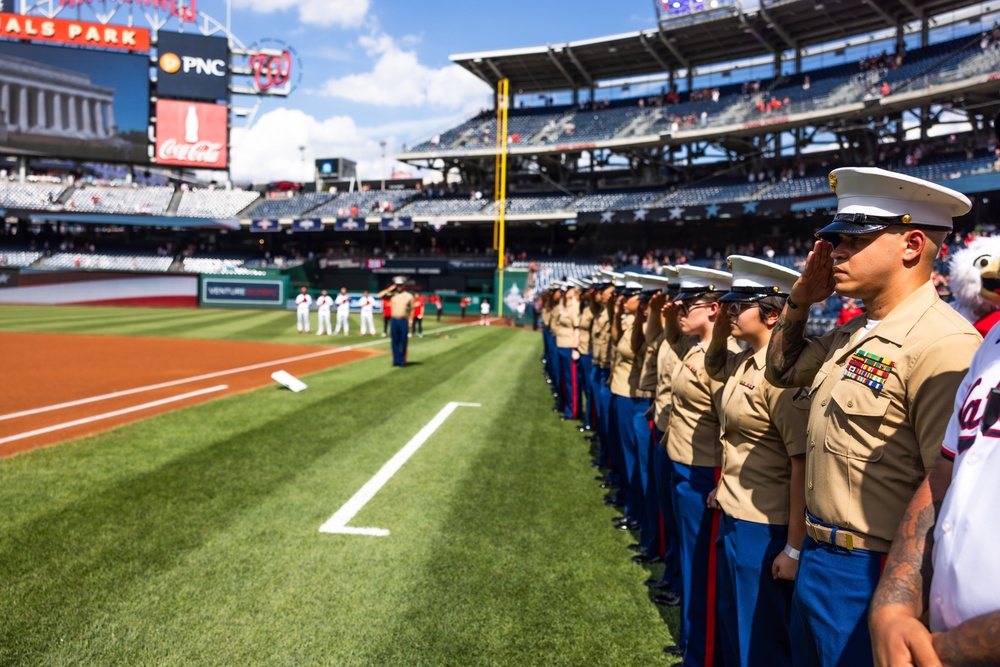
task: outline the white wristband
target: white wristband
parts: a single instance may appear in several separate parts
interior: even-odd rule
[[[800,551],[794,548],[790,545],[786,544],[783,550],[783,553],[792,559],[798,561],[800,556]]]

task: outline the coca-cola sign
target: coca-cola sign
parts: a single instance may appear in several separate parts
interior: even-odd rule
[[[227,109],[225,105],[211,104],[160,99],[156,104],[156,164],[215,169],[227,168]]]

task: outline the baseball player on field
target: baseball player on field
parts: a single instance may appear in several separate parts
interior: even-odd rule
[[[317,298],[316,302],[318,313],[318,328],[317,335],[323,335],[325,329],[326,335],[331,335],[332,331],[331,322],[331,307],[333,303],[333,299],[328,295],[327,290],[322,290],[321,295]]]
[[[342,328],[345,336],[349,334],[350,299],[346,287],[342,287],[338,295],[335,300],[337,307],[336,326],[334,330],[334,335],[338,334]]]
[[[302,286],[301,292],[296,298],[295,302],[297,309],[297,332],[301,334],[302,332],[308,333],[310,329],[309,316],[310,307],[312,303],[312,298],[308,293],[308,289]]]
[[[373,311],[375,303],[375,299],[369,295],[369,291],[365,290],[359,302],[361,311],[361,327],[360,331],[362,336],[366,335],[366,331],[372,336],[376,336],[375,327],[373,317]]]

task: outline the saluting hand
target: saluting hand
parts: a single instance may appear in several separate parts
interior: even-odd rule
[[[666,294],[662,292],[658,292],[649,300],[649,312],[652,313],[661,311],[666,301]]]
[[[835,285],[832,272],[833,262],[831,255],[834,246],[829,242],[821,239],[816,241],[813,249],[807,256],[806,263],[801,275],[794,284],[791,290],[790,299],[793,303],[807,311],[810,305],[825,300],[834,293]]]

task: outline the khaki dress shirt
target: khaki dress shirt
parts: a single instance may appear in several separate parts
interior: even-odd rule
[[[806,502],[810,512],[823,522],[865,536],[870,550],[887,551],[911,497],[937,458],[958,388],[982,339],[970,323],[939,298],[931,282],[927,282],[898,305],[875,328],[859,337],[858,332],[866,326],[866,317],[858,317],[806,345],[794,366],[802,383],[810,386],[811,406],[808,422],[806,472]],[[873,356],[889,369],[880,389],[844,375],[857,351]]]
[[[775,525],[787,525],[789,521],[789,496],[791,473],[791,457],[804,454],[806,447],[806,431],[810,404],[808,390],[804,388],[779,389],[765,380],[766,348],[755,354],[750,349],[737,353],[729,352],[724,371],[728,378],[721,395],[720,428],[722,447],[722,470],[716,500],[728,516],[745,521]]]
[[[680,362],[676,364],[671,380],[671,393],[672,405],[669,426],[664,437],[668,454],[673,462],[694,466],[717,467],[721,464],[721,446],[719,438],[719,422],[717,407],[724,384],[713,380],[705,370],[705,352],[707,347],[689,336],[683,336],[673,345]]]

